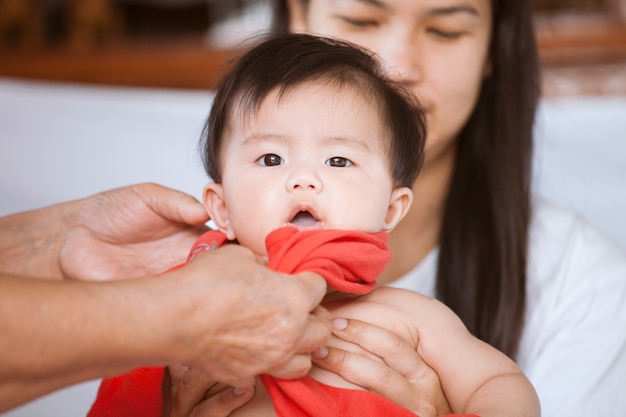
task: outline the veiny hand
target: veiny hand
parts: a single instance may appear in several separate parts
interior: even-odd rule
[[[306,273],[293,276],[281,274],[267,269],[262,261],[249,250],[238,245],[227,245],[221,248],[198,255],[186,266],[168,274],[153,278],[165,282],[168,287],[167,298],[178,300],[177,305],[167,308],[173,318],[170,325],[177,334],[178,345],[170,347],[170,351],[180,355],[169,360],[169,364],[182,364],[197,368],[214,380],[241,387],[253,385],[255,376],[264,373],[287,379],[299,377],[306,374],[311,366],[311,353],[325,344],[330,336],[330,318],[328,312],[318,306],[326,290],[326,283],[318,274]]]
[[[235,410],[250,401],[254,394],[254,386],[234,388],[213,380],[198,370],[183,366],[168,367],[164,389],[165,393],[170,392],[172,396],[165,395],[163,417],[227,417]]]
[[[76,226],[66,233],[59,260],[64,277],[101,280],[125,277],[139,277],[156,275],[173,266],[184,262],[189,249],[197,237],[206,230],[204,223],[208,221],[208,216],[203,206],[190,195],[154,184],[141,184],[111,190],[77,201],[79,219]]]
[[[381,327],[357,320],[333,319],[333,334],[339,338],[358,345],[374,355],[380,357],[383,362],[377,361],[367,357],[332,347],[322,349],[329,353],[324,358],[314,357],[315,365],[341,375],[344,379],[377,393],[423,417],[435,417],[451,413],[450,407],[441,387],[437,374],[426,364],[413,347],[404,340],[393,333]]]

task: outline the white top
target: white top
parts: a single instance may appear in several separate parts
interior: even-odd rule
[[[518,363],[534,385],[540,397],[543,417],[605,416],[626,416],[626,253],[580,217],[573,213],[537,198],[534,203],[530,234],[530,244],[527,285],[528,296],[525,328],[522,336]],[[413,290],[433,296],[438,250],[434,250],[412,271],[390,285]]]

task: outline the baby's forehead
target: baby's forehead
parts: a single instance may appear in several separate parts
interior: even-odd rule
[[[261,108],[272,106],[279,110],[282,103],[303,98],[309,98],[313,95],[318,97],[328,106],[346,102],[350,105],[362,106],[378,116],[378,121],[384,124],[386,120],[384,114],[382,97],[376,94],[371,87],[355,81],[348,82],[331,79],[316,79],[289,85],[282,85],[276,86],[261,95],[250,90],[239,92],[231,102],[230,122],[249,122],[251,117],[256,116]],[[310,111],[316,111],[313,107]]]
[[[245,145],[249,151],[274,143],[283,146],[299,146],[298,143],[303,144],[315,143],[325,149],[369,149],[383,157],[388,157],[392,133],[386,124],[378,103],[372,96],[345,84],[339,85],[324,83],[302,83],[286,89],[274,88],[253,104],[250,100],[236,100],[238,106],[230,116],[221,141],[237,147]]]

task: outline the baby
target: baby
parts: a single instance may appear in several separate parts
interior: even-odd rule
[[[408,96],[386,79],[376,60],[366,53],[345,43],[306,35],[286,35],[264,41],[244,55],[220,84],[203,135],[203,153],[206,171],[213,180],[206,186],[203,197],[205,206],[217,228],[199,239],[189,256],[234,241],[269,259],[269,267],[288,274],[309,271],[320,273],[329,282],[329,291],[322,304],[335,316],[361,320],[388,328],[411,343],[427,364],[435,370],[453,412],[483,416],[540,416],[539,405],[534,389],[515,363],[503,354],[472,336],[453,312],[438,301],[410,291],[375,286],[375,279],[391,258],[386,246],[387,235],[405,215],[413,199],[411,188],[420,167],[426,134],[423,114]],[[306,377],[286,382],[261,374],[254,398],[232,415],[239,416],[410,416],[415,414],[334,374],[314,366]],[[90,415],[160,415],[163,400],[161,392],[164,369],[136,371],[104,383]],[[359,353],[360,347],[333,338],[327,344]],[[123,405],[112,413],[113,402]]]

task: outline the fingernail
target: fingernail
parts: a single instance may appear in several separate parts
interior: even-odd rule
[[[323,359],[327,357],[329,352],[327,347],[321,347],[313,352],[312,351],[312,356],[317,359]]]
[[[346,329],[348,323],[346,319],[342,318],[336,318],[332,320],[332,322],[333,328],[337,330],[342,330]]]
[[[246,388],[242,387],[234,387],[232,391],[234,395],[239,396],[240,396],[246,393]]]

